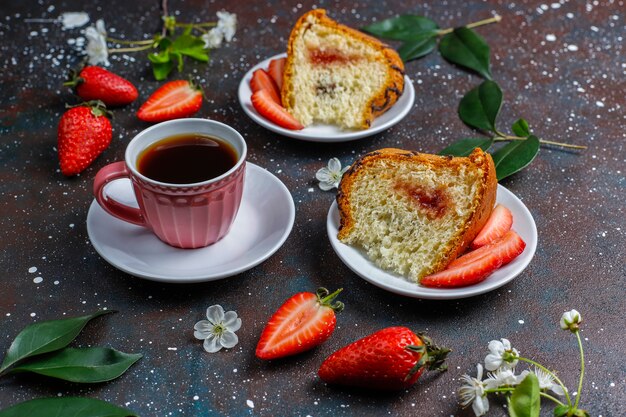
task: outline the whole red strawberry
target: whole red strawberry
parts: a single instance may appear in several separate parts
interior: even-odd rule
[[[137,99],[138,92],[134,85],[127,80],[103,68],[96,66],[87,66],[65,83],[66,86],[76,87],[76,92],[84,101],[99,100],[109,106],[122,106],[130,103]]]
[[[391,327],[376,332],[345,347],[334,353],[324,361],[318,372],[319,376],[327,383],[378,390],[399,390],[408,388],[416,382],[424,369],[445,371],[444,359],[451,350],[435,346],[430,338],[420,334],[419,336],[406,327]]]
[[[58,150],[61,172],[67,176],[76,175],[88,167],[110,144],[112,137],[112,129],[111,124],[106,114],[106,109],[102,103],[86,103],[67,110],[61,118],[58,128]]]

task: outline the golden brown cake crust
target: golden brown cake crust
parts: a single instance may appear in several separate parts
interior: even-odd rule
[[[293,92],[288,89],[294,74],[293,50],[296,39],[306,27],[308,18],[312,16],[321,24],[353,38],[357,39],[374,47],[382,53],[389,69],[384,87],[370,101],[364,111],[362,129],[369,128],[374,119],[385,112],[395,104],[404,91],[404,64],[395,50],[375,38],[328,18],[324,9],[316,9],[306,13],[299,18],[291,32],[287,49],[287,59],[285,64],[281,97],[283,105],[289,112],[291,107]]]
[[[494,163],[490,155],[477,147],[468,157],[455,157],[434,155],[393,148],[386,148],[368,153],[353,163],[349,170],[343,176],[338,190],[337,200],[340,216],[340,223],[338,235],[338,240],[345,240],[355,225],[355,220],[352,216],[352,208],[350,202],[350,192],[360,172],[369,168],[379,159],[384,159],[430,165],[434,169],[446,167],[456,167],[467,166],[468,160],[483,171],[480,188],[475,199],[479,201],[477,208],[463,227],[463,232],[445,249],[447,253],[443,256],[438,264],[434,265],[432,273],[442,270],[452,261],[463,253],[488,220],[495,204],[497,188],[497,181]]]

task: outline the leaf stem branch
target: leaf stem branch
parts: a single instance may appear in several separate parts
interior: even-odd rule
[[[119,53],[135,52],[149,49],[153,47],[152,42],[151,44],[143,46],[124,48],[117,48],[109,49],[108,51],[110,54]]]
[[[563,388],[567,401],[568,405],[571,407],[572,403],[567,389],[563,383],[554,372],[553,372],[544,366],[537,362],[533,360],[519,356],[519,360],[522,361],[529,363],[543,370],[553,377],[556,382]]]
[[[581,395],[583,381],[585,369],[584,353],[583,351],[582,342],[580,336],[580,331],[575,332],[577,339],[579,348],[581,363],[581,370],[579,382],[575,400],[574,409],[578,409],[578,406]]]
[[[539,139],[540,143],[549,145],[553,145],[567,148],[578,149],[587,149],[587,146],[570,144],[541,139]],[[524,137],[515,136],[507,135],[496,130],[494,132],[497,136],[493,137],[494,141],[501,141],[522,140],[526,140],[526,138]]]
[[[495,15],[495,16],[465,25],[465,27],[470,28],[478,27],[484,25],[501,22],[500,21],[502,20],[502,16],[498,15]],[[449,29],[444,29],[437,31],[437,36],[441,36],[445,35],[454,31],[454,28],[447,28]]]
[[[131,40],[126,40],[109,37],[107,35],[106,39],[109,43],[110,42],[127,45],[146,45],[154,43],[154,39],[146,40],[139,40],[135,41]]]

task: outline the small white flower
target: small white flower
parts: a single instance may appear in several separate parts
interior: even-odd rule
[[[103,19],[98,19],[95,26],[88,27],[85,32],[85,36],[88,42],[85,51],[88,56],[88,62],[93,65],[96,65],[102,63],[105,65],[109,65],[108,56],[108,51],[106,39],[106,35],[107,35]]]
[[[204,44],[205,49],[213,49],[218,48],[222,45],[223,37],[224,39],[224,34],[220,28],[214,26],[209,32],[202,35],[201,38],[204,41],[205,45]]]
[[[573,309],[569,311],[564,313],[563,314],[560,320],[560,327],[564,330],[569,330],[574,333],[578,331],[579,325],[582,321],[582,317],[578,311]]]
[[[518,362],[519,354],[515,348],[512,348],[508,339],[503,338],[501,341],[495,340],[490,341],[488,347],[490,353],[485,358],[485,368],[490,371],[494,371],[501,367],[505,369],[513,369]]]
[[[227,42],[230,42],[234,36],[236,31],[237,22],[237,18],[236,14],[223,11],[220,11],[216,13],[218,20],[216,29],[221,30]]]
[[[477,377],[473,378],[466,374],[461,377],[461,379],[465,384],[459,390],[462,407],[467,407],[471,402],[472,408],[476,416],[481,416],[487,413],[489,409],[489,404],[487,396],[485,392],[487,388],[482,380],[483,368],[481,364],[477,364]]]
[[[237,313],[233,311],[225,312],[221,305],[213,305],[208,308],[206,312],[207,320],[201,320],[194,325],[194,335],[197,339],[204,340],[203,346],[206,351],[210,353],[215,353],[223,348],[233,348],[238,342],[238,338],[235,332],[240,329],[242,323],[241,319],[237,317]]]
[[[493,372],[488,374],[488,378],[484,382],[485,386],[489,389],[493,389],[498,388],[504,386],[511,386],[519,384],[521,382],[515,374],[513,369],[508,369],[500,368]]]
[[[338,187],[340,181],[343,175],[349,168],[349,166],[342,169],[341,167],[341,163],[338,158],[333,158],[329,160],[327,167],[324,167],[318,170],[316,174],[316,178],[319,182],[319,188],[323,190],[323,191],[327,191]]]
[[[89,22],[90,18],[88,14],[84,12],[67,12],[61,14],[60,19],[64,30],[71,29],[83,26]]]
[[[540,389],[544,389],[549,390],[560,396],[566,395],[564,390],[562,386],[556,383],[552,375],[540,368],[535,368],[534,373],[537,377]]]

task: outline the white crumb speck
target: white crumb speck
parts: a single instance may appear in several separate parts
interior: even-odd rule
[[[197,395],[196,394],[193,398],[194,402],[195,401],[199,400],[199,396]]]
[[[33,281],[34,283],[38,284],[42,282],[43,282],[43,278],[39,276],[39,277],[34,278]]]
[[[31,313],[30,314],[31,317],[35,317],[36,315],[37,314],[33,312]]]
[[[246,403],[248,407],[253,408],[254,408],[254,404],[252,400],[246,400]]]
[[[33,266],[34,267],[30,267],[28,270],[29,273],[33,273],[37,272],[38,268],[37,270],[37,267]]]
[[[520,324],[524,324],[525,322],[525,321],[520,319],[519,321],[518,319],[518,323]]]
[[[546,36],[546,40],[550,42],[552,42],[556,41],[557,38],[556,37],[554,34],[549,34],[547,35]]]
[[[596,105],[599,107],[603,107],[605,106],[603,102],[601,101],[596,101]]]
[[[571,44],[567,46],[567,49],[570,51],[578,51],[578,46],[576,45],[571,45]]]

